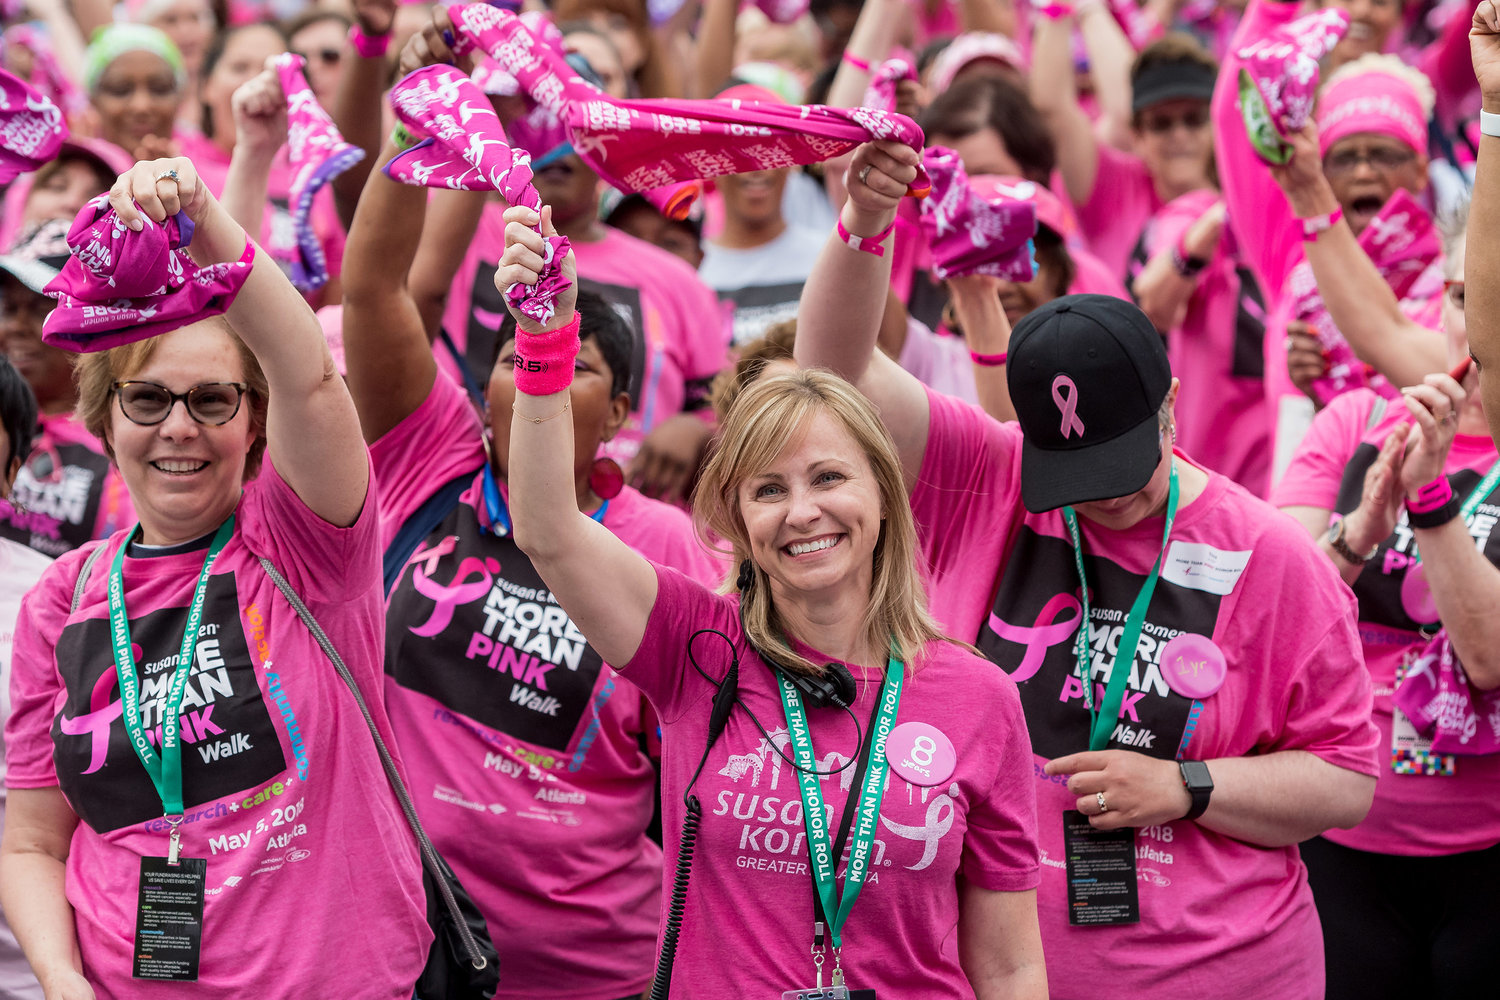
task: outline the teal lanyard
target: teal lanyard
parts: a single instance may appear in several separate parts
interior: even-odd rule
[[[124,600],[123,561],[130,544],[141,532],[139,524],[135,526],[115,554],[108,581],[109,613],[115,664],[121,693],[124,724],[132,746],[155,786],[164,808],[164,815],[172,826],[172,854],[170,859],[175,863],[177,844],[177,826],[183,813],[182,751],[179,737],[180,709],[188,678],[191,673],[210,571],[217,557],[233,533],[235,519],[232,514],[218,529],[212,540],[198,579],[189,611],[178,660],[163,711],[159,754],[151,745],[141,721],[138,676]]]
[[[1472,523],[1473,516],[1479,505],[1500,483],[1500,460],[1497,460],[1478,485],[1465,501],[1461,509],[1461,515],[1467,524]]]
[[[486,464],[482,471],[482,496],[490,522],[488,530],[498,537],[507,537],[511,532],[512,526],[507,507],[500,493],[498,483],[490,466]],[[589,516],[601,525],[611,502],[605,498],[599,508]]]
[[[857,817],[852,834],[850,858],[841,900],[836,885],[837,864],[829,834],[829,822],[815,762],[809,727],[799,691],[788,679],[777,674],[798,774],[811,862],[823,911],[831,923],[830,930],[834,947],[841,947],[841,931],[863,887],[869,867],[888,767],[884,747],[894,724],[900,699],[904,664],[893,657],[889,659],[879,710],[872,725],[866,776],[859,792]]]
[[[1082,617],[1074,646],[1077,672],[1083,691],[1084,702],[1091,714],[1089,750],[1106,749],[1120,711],[1128,676],[1133,666],[1148,607],[1157,584],[1178,506],[1179,482],[1175,457],[1171,465],[1169,490],[1161,551],[1126,620],[1110,671],[1102,705],[1096,706],[1093,699],[1089,652],[1091,616],[1089,589],[1082,557],[1083,546],[1075,514],[1071,507],[1063,507],[1062,513],[1071,537],[1081,589]]]

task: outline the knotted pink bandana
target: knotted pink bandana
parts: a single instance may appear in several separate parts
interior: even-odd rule
[[[449,7],[449,17],[460,32],[460,49],[473,45],[488,53],[498,67],[514,76],[531,100],[553,112],[568,127],[572,148],[603,180],[620,189],[634,192],[723,175],[824,161],[873,139],[893,139],[920,151],[923,141],[921,130],[907,117],[865,108],[837,109],[820,106],[766,106],[756,102],[705,100],[615,100],[577,76],[555,49],[538,39],[516,16],[481,3]],[[923,196],[929,186],[923,174],[911,186],[911,194]]]
[[[977,178],[972,185],[956,152],[944,147],[930,147],[924,151],[924,164],[932,182],[932,196],[921,203],[921,225],[932,254],[932,274],[940,280],[958,276],[981,274],[1022,282],[1031,280],[1034,275],[1031,241],[1037,230],[1037,209],[1030,197],[1036,186],[1027,180],[1008,183],[998,178]]]
[[[410,132],[429,137],[391,160],[384,168],[389,177],[404,183],[463,190],[492,190],[500,192],[507,202],[541,211],[541,199],[532,184],[531,156],[525,151],[512,148],[487,96],[474,81],[450,65],[432,65],[409,74],[392,89],[391,100],[397,116]],[[540,278],[535,286],[513,285],[504,292],[514,308],[545,326],[555,316],[557,296],[571,284],[560,271],[570,247],[566,237],[546,237],[546,253]]]
[[[1427,121],[1430,113],[1409,81],[1376,69],[1341,78],[1330,85],[1319,97],[1316,119],[1319,130],[1320,152],[1325,155],[1333,145],[1343,138],[1357,133],[1370,132],[1392,136],[1420,154],[1428,148]]]
[[[1259,40],[1237,50],[1242,63],[1239,74],[1240,109],[1250,141],[1257,154],[1268,163],[1285,164],[1291,156],[1291,146],[1284,139],[1304,127],[1312,114],[1317,94],[1320,60],[1332,50],[1348,29],[1349,15],[1339,8],[1326,8],[1278,28]]]
[[[43,340],[51,346],[82,353],[101,351],[151,337],[227,311],[249,275],[254,254],[254,243],[248,239],[240,260],[197,267],[184,248],[190,243],[194,224],[182,213],[158,225],[142,215],[144,226],[139,233],[131,231],[109,206],[108,195],[100,195],[82,208],[67,236],[72,255],[45,291],[59,300],[44,322]]]
[[[37,169],[55,157],[68,133],[62,113],[55,104],[14,75],[0,69],[0,184],[7,183],[20,174]]]
[[[912,62],[902,57],[893,57],[882,63],[874,72],[863,99],[862,103],[864,107],[888,113],[894,112],[897,104],[896,92],[898,84],[904,80],[916,80],[917,76]]]
[[[314,198],[329,181],[365,157],[364,151],[346,142],[324,109],[319,105],[302,72],[304,60],[290,52],[276,56],[275,66],[288,106],[289,161],[298,166],[290,187],[289,201],[295,239],[295,255],[288,260],[291,281],[301,291],[312,292],[324,287],[329,277],[326,257],[311,221]]]
[[[809,0],[754,0],[755,5],[773,24],[789,24],[799,19],[808,12],[810,5]]]
[[[1400,301],[1419,291],[1418,281],[1442,260],[1441,236],[1427,211],[1404,189],[1399,187],[1359,237],[1359,244]],[[1319,294],[1310,264],[1304,260],[1294,268],[1289,280],[1294,300],[1294,317],[1306,322],[1329,357],[1327,374],[1311,383],[1321,407],[1334,397],[1356,388],[1368,387],[1389,396],[1396,392],[1386,379],[1360,360],[1333,322]],[[1433,294],[1441,292],[1441,284],[1424,290]]]
[[[1396,687],[1392,700],[1395,706],[1408,717],[1418,731],[1431,737],[1431,752],[1441,754],[1479,755],[1500,752],[1500,690],[1480,691],[1473,687],[1454,651],[1445,630],[1440,630]]]

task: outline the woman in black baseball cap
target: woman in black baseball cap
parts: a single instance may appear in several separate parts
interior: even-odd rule
[[[1049,979],[1054,994],[1145,998],[1188,983],[1201,998],[1275,995],[1306,1000],[1321,998],[1323,975],[1318,916],[1294,845],[1326,829],[1352,826],[1370,809],[1376,764],[1368,679],[1347,665],[1358,660],[1358,639],[1349,598],[1326,561],[1290,520],[1174,447],[1176,388],[1160,337],[1142,312],[1125,301],[1089,295],[1058,298],[1025,316],[1007,339],[1003,315],[990,319],[1006,348],[1007,383],[1019,421],[1005,424],[926,388],[873,349],[888,261],[831,239],[803,296],[796,353],[799,364],[832,368],[850,379],[875,403],[898,446],[928,564],[933,612],[952,635],[972,642],[1019,684],[1035,757],[1043,877],[1038,897]],[[879,142],[856,152],[842,224],[852,234],[871,236],[888,225],[915,165],[908,152]]]

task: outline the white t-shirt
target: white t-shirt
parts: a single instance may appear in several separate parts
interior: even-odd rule
[[[721,301],[733,314],[733,344],[737,346],[761,336],[767,327],[782,320],[795,317],[803,286],[826,240],[826,233],[788,224],[784,232],[768,243],[749,249],[730,249],[705,240],[704,257],[699,269],[699,278],[718,294]]]

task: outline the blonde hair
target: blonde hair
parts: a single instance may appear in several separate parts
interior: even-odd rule
[[[817,414],[828,414],[856,440],[873,472],[884,515],[874,550],[870,598],[860,626],[869,648],[892,650],[904,663],[914,664],[929,641],[945,638],[927,608],[926,594],[917,570],[917,534],[894,442],[871,404],[847,382],[824,370],[807,370],[764,378],[744,388],[725,418],[722,430],[701,475],[693,503],[695,524],[706,541],[727,543],[736,566],[749,565],[754,583],[744,591],[732,577],[723,584],[723,593],[741,592],[743,626],[748,640],[757,647],[778,650],[780,660],[792,671],[820,675],[824,669],[789,648],[783,636],[786,627],[772,600],[766,572],[751,559],[747,531],[740,509],[739,486],[769,465],[789,442],[797,441]]]
[[[75,415],[89,433],[98,438],[108,457],[114,462],[115,456],[106,432],[111,420],[110,410],[116,381],[127,379],[139,372],[150,362],[160,342],[160,337],[153,337],[104,351],[80,355],[74,361],[74,374],[79,392]],[[201,321],[202,333],[217,328],[231,339],[242,362],[243,381],[248,387],[241,406],[248,406],[256,439],[246,457],[244,479],[248,481],[258,473],[267,443],[265,433],[268,398],[268,384],[262,368],[252,351],[234,332],[226,318],[220,316]]]

